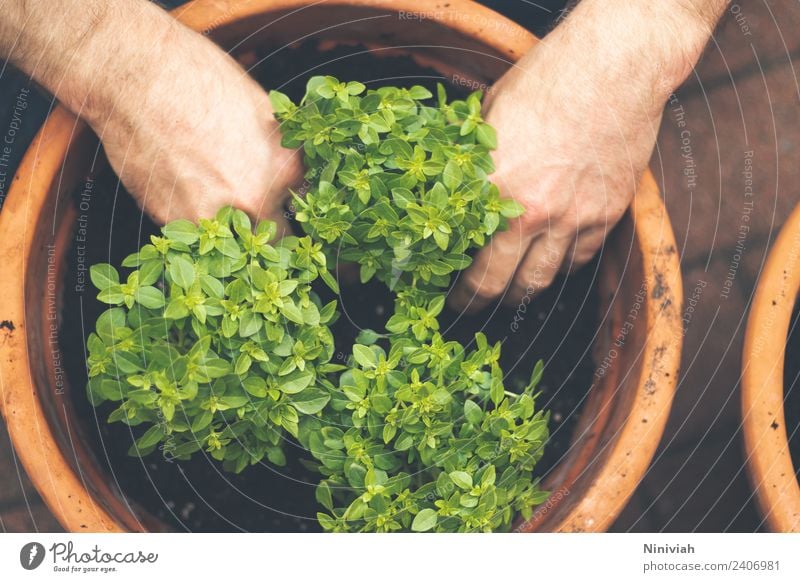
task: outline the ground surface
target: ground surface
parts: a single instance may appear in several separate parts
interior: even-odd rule
[[[800,68],[800,4],[795,0],[733,4],[693,77],[680,89],[666,110],[652,168],[660,183],[680,248],[686,299],[696,301],[687,323],[681,378],[672,416],[655,462],[613,529],[620,531],[754,531],[761,527],[745,475],[739,424],[739,372],[743,333],[749,303],[770,242],[800,196],[800,92],[797,72]],[[60,529],[17,463],[6,432],[0,434],[0,531],[56,531]],[[43,98],[32,92],[24,96],[32,104],[23,115],[14,150],[17,156],[41,119]],[[21,85],[5,72],[0,80],[0,133],[6,133]],[[752,174],[753,197],[745,197],[747,171]]]

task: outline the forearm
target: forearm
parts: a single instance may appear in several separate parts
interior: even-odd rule
[[[551,62],[559,78],[568,79],[573,99],[595,106],[600,101],[623,110],[628,108],[660,110],[669,94],[684,81],[699,58],[729,0],[668,0],[653,2],[638,0],[582,0],[562,24],[543,40],[537,50],[547,53],[544,59],[530,54],[520,61],[519,66],[524,70],[528,61]],[[531,85],[538,80],[528,75]],[[647,96],[649,103],[643,101],[643,96]]]
[[[0,22],[0,53],[41,84],[69,109],[84,119],[98,135],[109,163],[129,191],[156,221],[163,222],[179,217],[193,219],[214,215],[220,207],[230,203],[255,216],[283,219],[279,210],[289,188],[302,174],[299,156],[280,146],[280,132],[265,92],[234,60],[209,39],[187,28],[148,0],[6,0]],[[288,229],[284,223],[278,232]]]
[[[7,0],[8,7],[0,23],[0,53],[48,90],[69,109],[85,118],[97,131],[110,119],[133,121],[144,111],[172,110],[166,103],[180,99],[182,107],[191,109],[196,100],[193,95],[175,94],[175,90],[191,85],[201,89],[219,67],[234,67],[232,60],[216,49],[210,50],[211,42],[178,23],[162,9],[146,0]]]

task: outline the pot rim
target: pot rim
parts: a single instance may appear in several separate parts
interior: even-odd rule
[[[84,125],[59,106],[48,118],[23,158],[0,217],[0,254],[17,275],[0,282],[5,298],[2,318],[13,321],[17,330],[0,339],[0,397],[0,404],[18,454],[33,483],[65,529],[69,531],[113,532],[130,530],[96,500],[60,450],[38,395],[26,332],[25,284],[31,248],[43,244],[34,237],[35,216],[42,211],[47,194],[42,177],[57,178],[64,169],[65,156]],[[635,360],[639,363],[632,381],[637,384],[626,420],[602,446],[603,465],[578,501],[562,516],[557,508],[549,513],[538,511],[520,530],[605,531],[619,514],[645,474],[662,435],[676,386],[682,341],[681,318],[682,284],[674,236],[654,178],[649,170],[644,175],[632,207],[625,220],[631,222],[646,282],[657,281],[657,289],[648,289],[645,312],[646,339]],[[253,0],[226,6],[212,0],[195,0],[173,11],[179,20],[198,31],[219,28],[266,11],[301,9],[314,4],[371,8],[396,13],[401,11],[426,13],[435,24],[479,40],[511,63],[534,45],[536,37],[518,25],[483,6],[468,0],[451,0],[445,7],[433,7],[425,0]],[[488,18],[514,30],[515,34],[493,35],[483,29]]]
[[[757,501],[769,529],[776,532],[800,532],[800,487],[790,453],[784,407],[784,364],[789,330],[800,286],[800,205],[797,205],[782,228],[769,254],[757,286],[747,324],[742,359],[742,419],[748,475],[755,490]]]

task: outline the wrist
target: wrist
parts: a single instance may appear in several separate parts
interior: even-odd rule
[[[585,0],[580,4],[588,12],[582,20],[594,29],[599,38],[601,56],[607,52],[618,66],[612,70],[621,82],[637,85],[648,89],[655,101],[663,102],[691,73],[709,40],[717,23],[729,0],[664,0],[657,2],[630,2],[626,0]]]
[[[660,2],[631,2],[619,0],[583,0],[573,11],[534,51],[541,55],[531,55],[533,59],[558,72],[558,77],[564,79],[566,92],[560,96],[581,110],[597,107],[616,109],[623,113],[647,113],[651,118],[659,115],[667,98],[686,78],[699,58],[724,7],[728,0],[675,0]],[[535,75],[528,75],[530,85],[539,82]]]
[[[55,96],[69,109],[80,116],[98,132],[110,122],[132,125],[148,112],[156,95],[171,95],[168,70],[180,68],[171,64],[181,56],[176,49],[180,47],[181,37],[193,34],[177,23],[168,13],[147,1],[123,1],[124,8],[108,15],[102,23],[98,24],[72,59],[80,63],[64,75],[62,90],[53,91]]]
[[[164,10],[145,0],[59,0],[59,4],[51,5],[43,0],[30,0],[24,10],[20,2],[12,2],[10,12],[0,25],[0,50],[13,64],[32,77],[68,109],[81,117],[98,132],[110,121],[135,121],[141,114],[148,101],[152,102],[157,92],[170,92],[169,74],[176,80],[176,70],[186,78],[190,73],[175,60],[187,59],[185,46],[196,40],[210,44],[178,23]]]

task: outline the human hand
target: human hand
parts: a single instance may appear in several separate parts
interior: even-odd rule
[[[280,147],[281,134],[266,93],[236,62],[211,42],[185,29],[180,29],[180,43],[172,38],[170,53],[159,48],[159,70],[152,70],[139,82],[121,83],[113,99],[96,105],[88,119],[100,137],[110,164],[131,194],[151,217],[162,223],[178,217],[192,220],[213,216],[223,205],[234,205],[256,218],[269,218],[277,222],[279,236],[289,230],[281,209],[291,185],[302,179],[300,153]]]
[[[496,85],[488,103],[487,122],[497,129],[498,148],[494,154],[496,170],[492,177],[504,197],[512,197],[526,208],[523,215],[511,221],[508,230],[496,233],[488,245],[476,255],[474,263],[463,275],[451,299],[457,307],[477,309],[498,298],[517,304],[525,295],[532,296],[549,285],[560,269],[571,270],[583,265],[595,255],[609,231],[621,218],[630,202],[638,180],[650,157],[661,112],[638,116],[611,117],[601,95],[597,103],[576,101],[569,94],[578,83],[573,79],[566,79],[542,59],[535,59],[524,69],[513,69]]]
[[[43,0],[11,1],[8,16],[0,21],[0,52],[50,90],[66,107],[86,121],[99,136],[111,165],[135,199],[156,221],[163,222],[179,217],[193,219],[212,216],[222,206],[232,204],[256,218],[269,217],[279,222],[278,235],[287,227],[280,210],[290,185],[302,177],[300,154],[281,147],[278,122],[274,120],[267,93],[230,57],[208,39],[178,23],[173,17],[147,0],[62,0],[55,4]]]
[[[100,137],[111,166],[143,209],[159,223],[180,217],[193,220],[214,215],[220,207],[231,204],[254,217],[267,217],[286,227],[280,208],[291,186],[302,177],[298,153],[281,147],[279,126],[273,117],[267,94],[233,61],[209,43],[194,52],[183,68],[189,68],[195,60],[203,63],[168,79],[168,86],[154,83],[141,103],[137,97],[131,104],[119,104],[128,97],[125,88],[111,111],[93,126]]]
[[[610,229],[620,220],[629,204],[653,150],[664,104],[672,90],[687,76],[711,32],[707,26],[687,26],[650,15],[634,14],[640,8],[615,2],[601,3],[584,0],[568,19],[542,41],[489,90],[485,104],[485,120],[497,129],[498,147],[493,156],[497,170],[491,177],[505,197],[515,198],[526,209],[523,215],[511,221],[507,231],[497,233],[456,283],[449,301],[454,308],[476,310],[499,298],[513,305],[549,286],[559,270],[570,271],[588,262],[600,249]],[[658,32],[647,34],[649,26],[657,27]]]

